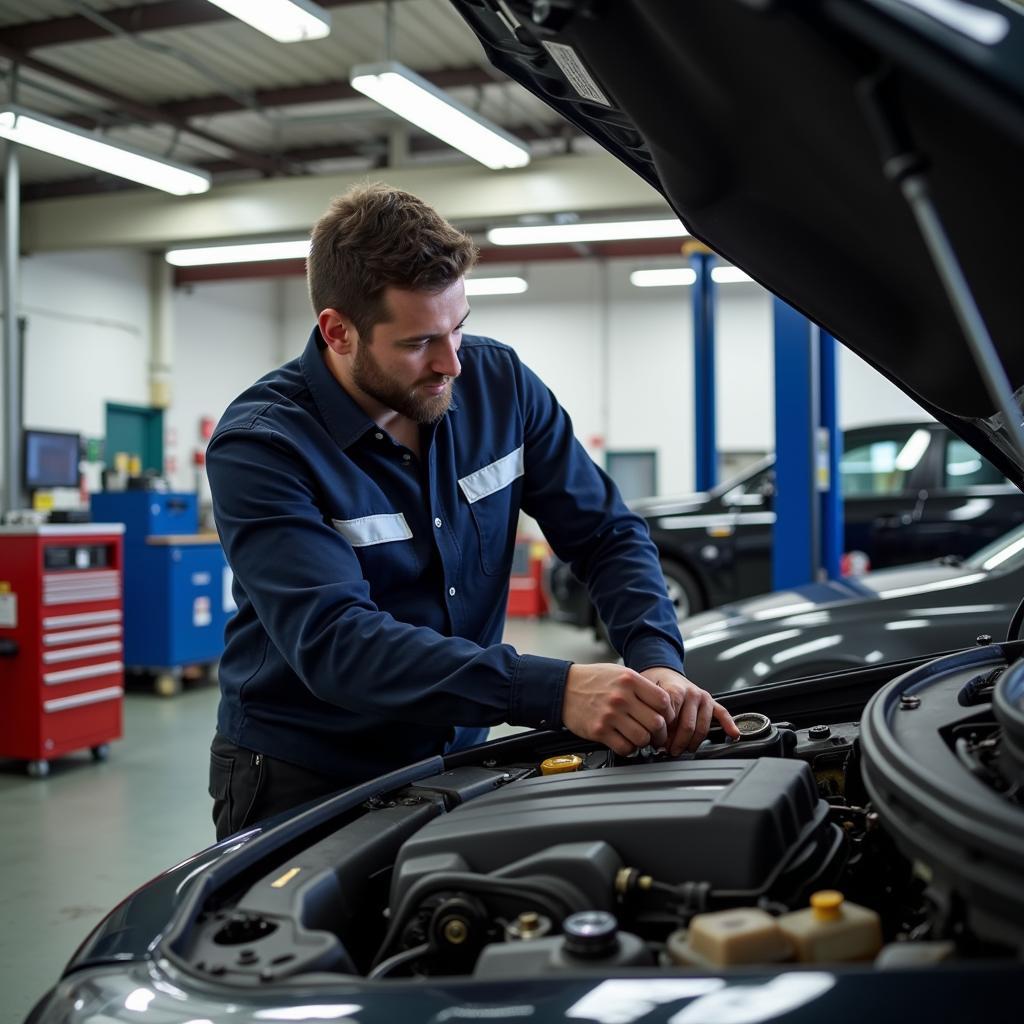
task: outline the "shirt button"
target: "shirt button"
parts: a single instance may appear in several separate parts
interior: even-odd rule
[[[404,453],[402,457],[403,461],[408,463],[411,459],[411,454],[409,453]]]
[[[378,440],[382,440],[384,436],[382,432],[376,432],[374,436]]]
[[[454,587],[450,587],[448,592],[450,596],[454,597],[456,593],[456,589]]]
[[[442,521],[440,518],[436,518],[435,517],[434,522],[435,527],[440,528],[442,525]]]

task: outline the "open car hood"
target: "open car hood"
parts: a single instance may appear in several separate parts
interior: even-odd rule
[[[1024,0],[510,0],[451,0],[482,41],[489,60],[599,142],[661,192],[693,234],[842,341],[1022,485],[1024,468],[977,368],[962,329],[900,187],[887,177],[863,88],[871,78],[887,71],[883,93],[921,159],[930,191],[1015,394],[1024,386],[1024,289],[1020,287],[1018,240],[1024,233],[1021,169],[1024,165]]]

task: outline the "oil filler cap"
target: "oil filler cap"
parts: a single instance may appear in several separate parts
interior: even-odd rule
[[[545,776],[578,771],[582,767],[583,759],[577,754],[551,756],[540,764],[541,775]]]
[[[564,938],[563,945],[565,952],[581,958],[600,958],[614,953],[618,947],[618,922],[614,915],[605,911],[586,911],[573,914],[564,920],[562,926]]]

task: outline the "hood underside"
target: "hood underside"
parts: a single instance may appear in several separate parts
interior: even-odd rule
[[[452,0],[480,37],[491,61],[585,131],[662,192],[693,234],[833,334],[1022,484],[1021,462],[1001,435],[995,408],[900,187],[888,179],[863,94],[864,84],[882,74],[888,108],[907,129],[936,205],[1015,393],[1024,385],[1024,299],[1017,246],[1024,229],[1021,170],[1024,165],[1024,6],[1017,0],[817,0],[545,0]]]

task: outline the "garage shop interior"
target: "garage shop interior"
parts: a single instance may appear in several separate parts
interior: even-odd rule
[[[935,978],[975,960],[1019,988],[1023,911],[1024,675],[1017,660],[1024,594],[1021,302],[1007,242],[1024,215],[1008,184],[1024,149],[1024,9],[1012,0],[792,3],[542,0],[0,0],[0,148],[3,170],[0,570],[0,1023],[445,1020],[452,1016],[625,1021],[797,1019],[801,1005],[866,999],[879,970],[900,980],[900,1005],[952,1013],[953,988],[917,993],[914,969]],[[730,1017],[725,993],[750,1003]]]

